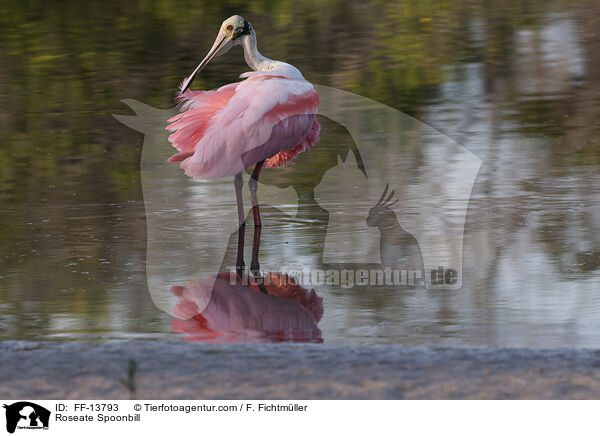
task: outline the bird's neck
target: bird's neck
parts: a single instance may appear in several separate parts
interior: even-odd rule
[[[263,56],[258,52],[257,45],[256,37],[253,31],[250,35],[243,39],[242,44],[244,51],[244,55],[246,62],[250,68],[256,71],[272,71],[278,62]]]

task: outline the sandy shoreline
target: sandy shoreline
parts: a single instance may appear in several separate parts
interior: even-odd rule
[[[137,399],[502,399],[600,399],[600,350],[543,350],[488,348],[427,348],[423,347],[280,344],[215,345],[175,342],[125,341],[104,343],[0,341],[0,397],[6,399],[128,399],[131,395],[122,380],[126,378],[130,359],[136,362],[135,383]]]

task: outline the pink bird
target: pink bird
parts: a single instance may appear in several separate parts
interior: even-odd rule
[[[241,172],[255,164],[249,184],[255,227],[261,227],[257,196],[258,177],[263,167],[278,167],[286,164],[299,154],[312,148],[319,139],[320,126],[316,118],[319,101],[318,95],[311,83],[307,82],[298,69],[287,63],[266,58],[258,52],[256,35],[250,23],[236,14],[224,21],[210,51],[181,86],[178,100],[183,103],[180,113],[168,120],[169,140],[179,152],[170,158],[169,162],[178,162],[187,175],[195,178],[209,179],[227,176],[234,176],[240,226],[245,224],[242,194],[243,181]],[[245,60],[252,71],[241,74],[245,80],[223,86],[215,91],[193,91],[188,89],[195,77],[208,63],[211,59],[226,52],[235,45],[243,46]]]

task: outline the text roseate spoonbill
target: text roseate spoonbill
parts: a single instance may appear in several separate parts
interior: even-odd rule
[[[234,175],[234,180],[240,226],[245,223],[242,194],[242,171],[255,164],[249,183],[255,227],[261,226],[257,195],[258,176],[263,167],[279,167],[289,162],[297,155],[312,148],[319,138],[320,126],[316,118],[319,100],[317,92],[295,67],[287,63],[266,58],[258,52],[256,35],[250,23],[237,14],[224,21],[212,47],[206,56],[181,86],[181,92],[178,98],[183,103],[180,113],[168,120],[169,140],[179,152],[170,158],[169,162],[178,162],[187,175],[195,178],[208,179]],[[188,89],[195,77],[208,63],[211,59],[226,52],[235,45],[243,46],[245,60],[252,71],[241,75],[245,80],[223,86],[215,91],[193,91]]]

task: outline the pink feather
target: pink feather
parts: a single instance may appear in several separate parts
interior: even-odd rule
[[[179,152],[170,158],[170,163],[179,161],[188,176],[207,179],[233,175],[258,162],[266,160],[265,167],[276,167],[286,164],[303,151],[310,150],[319,139],[320,126],[316,118],[319,100],[318,95],[309,82],[271,75],[264,72],[255,71],[242,74],[246,80],[224,86],[215,91],[187,91],[178,98],[184,102],[181,113],[169,119],[168,130],[173,132],[168,139]]]

